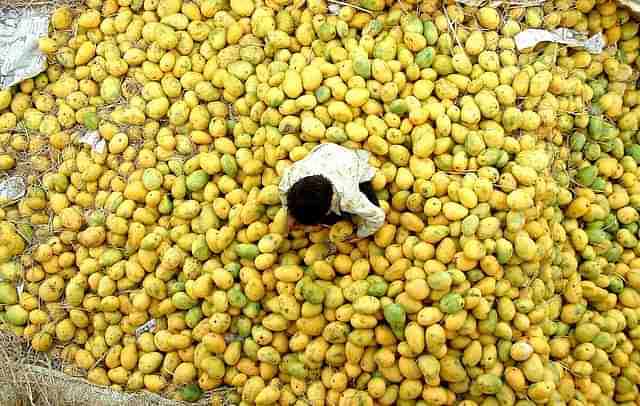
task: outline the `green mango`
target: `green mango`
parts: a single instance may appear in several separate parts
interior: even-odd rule
[[[331,90],[326,86],[320,86],[315,90],[314,94],[318,102],[319,103],[323,103],[327,101],[331,98]]]
[[[196,306],[188,310],[185,316],[185,321],[188,327],[193,329],[197,326],[199,322],[203,319],[203,312],[201,308],[201,307]]]
[[[423,33],[427,41],[427,45],[433,45],[437,42],[439,35],[438,30],[435,24],[432,20],[425,20],[423,23]]]
[[[384,306],[383,311],[384,317],[387,322],[391,328],[395,336],[399,339],[404,339],[404,330],[407,318],[405,308],[400,304],[395,303]]]
[[[584,156],[587,160],[591,161],[595,161],[601,157],[602,151],[601,146],[597,143],[592,142],[588,142],[585,147],[584,150]]]
[[[431,67],[433,63],[435,55],[435,49],[432,47],[427,47],[422,50],[417,54],[415,58],[415,62],[419,68],[423,69]]]
[[[379,40],[375,42],[373,49],[373,54],[374,58],[378,58],[384,61],[390,61],[395,59],[397,52],[398,47],[396,41],[394,37],[390,35],[385,35]]]
[[[406,13],[401,16],[400,20],[400,24],[403,31],[407,33],[411,33],[422,34],[424,27],[422,22],[415,13]]]
[[[325,294],[325,290],[320,286],[309,279],[306,279],[302,286],[302,294],[306,302],[314,304],[322,304],[324,300]]]
[[[177,309],[184,310],[188,310],[197,305],[197,301],[189,296],[184,292],[178,292],[173,295],[171,300],[173,304]]]
[[[181,388],[180,392],[183,400],[187,402],[196,402],[201,399],[202,395],[202,391],[197,384],[189,384],[182,388]]]
[[[407,103],[404,99],[396,99],[391,102],[391,103],[389,107],[391,112],[398,115],[402,115],[408,112],[409,108],[408,104]]]
[[[617,294],[621,293],[624,288],[624,280],[620,277],[616,275],[614,275],[609,277],[609,283],[607,287],[608,290],[613,293]]]
[[[454,293],[449,293],[441,298],[439,303],[439,307],[442,312],[448,314],[456,313],[464,308],[464,298],[460,294]]]
[[[584,133],[580,132],[575,132],[570,138],[570,143],[572,151],[582,151],[586,143],[586,137]]]
[[[209,176],[207,172],[202,169],[198,169],[186,177],[186,186],[189,191],[199,191],[203,189],[207,184],[209,180]]]
[[[575,176],[575,181],[581,185],[588,187],[592,185],[598,173],[598,169],[594,164],[589,166],[585,167],[578,170]]]
[[[503,383],[501,379],[495,374],[488,373],[479,376],[473,384],[482,395],[493,395],[499,392],[502,387]]]
[[[11,324],[15,326],[24,326],[28,322],[29,318],[29,312],[20,305],[17,304],[6,307],[5,319]]]
[[[235,251],[238,256],[243,259],[253,260],[259,253],[258,247],[254,244],[249,244],[243,243],[245,244],[237,244],[235,247]]]
[[[625,155],[630,156],[633,158],[636,163],[636,164],[640,163],[640,145],[638,144],[634,144],[625,150]]]
[[[245,306],[248,302],[248,301],[245,295],[238,284],[227,291],[227,295],[229,302],[230,306],[241,308]]]
[[[369,283],[367,292],[367,296],[368,295],[376,297],[380,297],[384,296],[388,288],[388,284],[385,279],[378,275],[371,275],[366,279]]]

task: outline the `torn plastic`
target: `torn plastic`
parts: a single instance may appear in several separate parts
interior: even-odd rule
[[[141,326],[136,329],[135,332],[136,336],[138,337],[144,333],[149,332],[155,329],[157,325],[157,323],[156,319],[151,319],[145,323]]]
[[[537,29],[527,29],[517,34],[514,39],[518,50],[534,47],[541,42],[551,42],[563,44],[573,47],[581,47],[593,54],[597,54],[602,52],[605,46],[605,41],[601,32],[589,38],[587,34],[565,28],[560,28],[552,31]]]
[[[456,2],[469,6],[476,7],[480,6],[484,1],[485,0],[456,0]]]
[[[332,15],[335,16],[339,15],[339,13],[342,7],[340,4],[332,3],[330,3],[327,8],[328,8],[328,15]]]
[[[233,342],[239,342],[243,341],[243,337],[239,335],[235,334],[228,333],[224,335],[224,339],[226,344]]]
[[[79,136],[78,141],[82,144],[91,146],[93,150],[99,153],[104,153],[106,150],[106,141],[100,135],[98,131],[94,130],[90,130]]]
[[[49,17],[49,10],[44,7],[15,7],[0,5],[0,52],[2,56],[0,60],[0,90],[5,89],[26,79],[32,78],[46,69],[46,57],[39,51],[38,39],[48,33]]]
[[[14,202],[19,200],[25,196],[27,187],[24,178],[17,176],[12,176],[0,180],[0,204],[5,204]]]

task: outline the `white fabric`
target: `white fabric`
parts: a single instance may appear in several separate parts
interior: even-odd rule
[[[377,170],[368,164],[368,152],[363,150],[351,150],[335,144],[323,144],[316,147],[303,159],[286,169],[281,179],[279,187],[282,205],[286,208],[287,192],[297,181],[307,176],[320,175],[324,176],[332,183],[334,191],[331,211],[339,215],[343,212],[359,216],[364,221],[357,228],[357,237],[363,238],[373,234],[384,224],[385,214],[383,210],[371,203],[359,188],[359,184],[371,180]]]

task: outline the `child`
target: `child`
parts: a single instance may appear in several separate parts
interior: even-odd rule
[[[373,234],[384,224],[385,212],[381,209],[370,182],[375,174],[375,169],[368,164],[368,153],[363,150],[351,150],[335,144],[321,144],[313,149],[306,157],[285,170],[279,186],[282,204],[288,211],[290,229],[313,225],[330,226],[343,219],[349,219],[349,214],[360,217],[363,221],[357,228],[356,238],[364,238]]]

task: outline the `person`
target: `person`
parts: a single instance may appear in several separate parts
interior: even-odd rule
[[[284,172],[279,185],[282,206],[287,210],[290,229],[299,229],[307,226],[328,227],[341,220],[354,220],[353,216],[359,217],[361,221],[357,228],[356,234],[348,240],[353,241],[367,237],[373,234],[384,224],[385,214],[374,192],[371,181],[377,170],[368,164],[369,152],[362,150],[353,150],[335,144],[327,143],[315,147],[306,157],[287,168]]]

